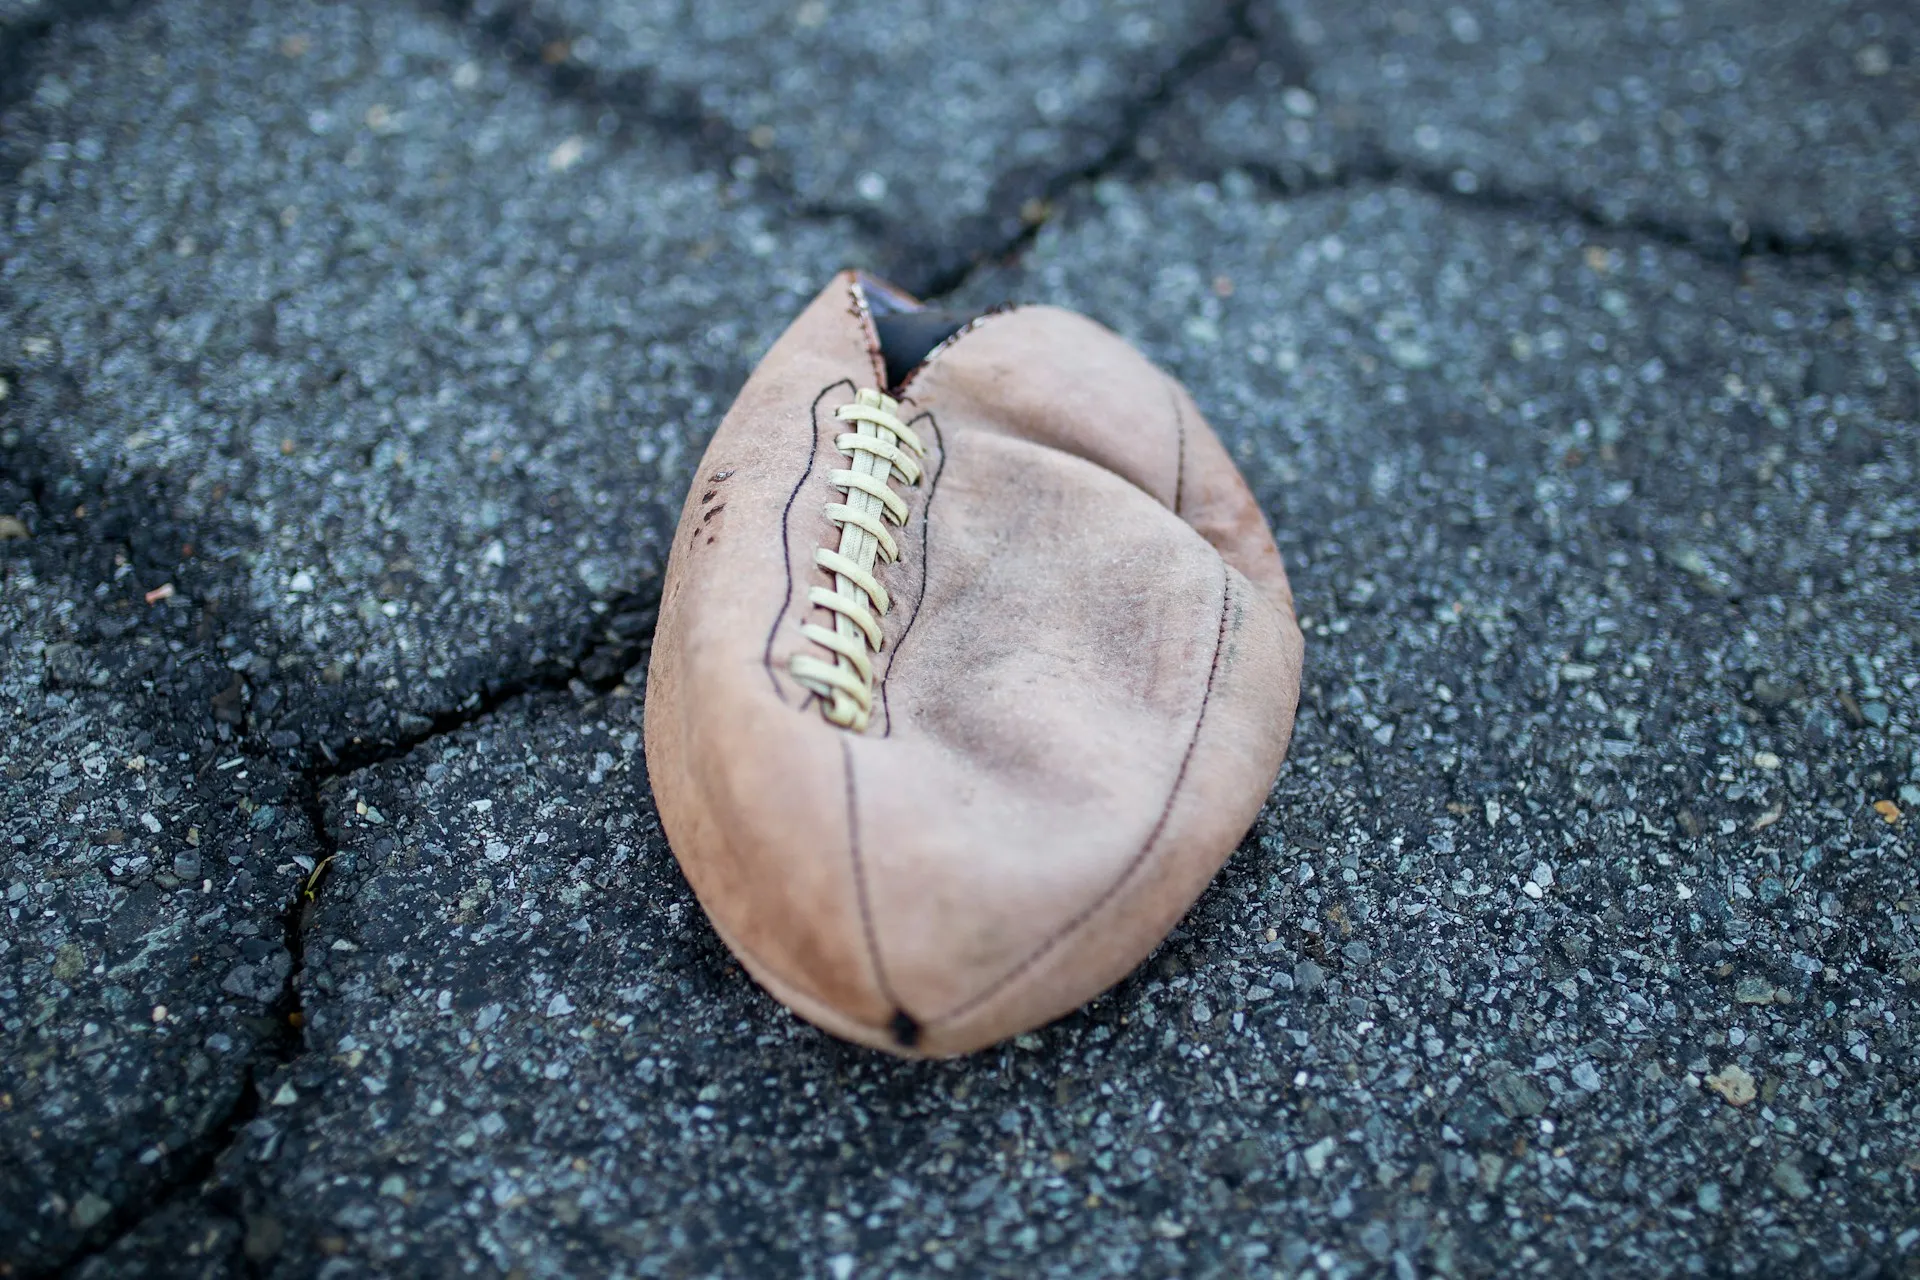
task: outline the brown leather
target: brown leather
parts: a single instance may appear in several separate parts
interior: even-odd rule
[[[1166,935],[1238,843],[1266,798],[1289,742],[1303,650],[1282,561],[1248,488],[1186,392],[1108,330],[1067,310],[1028,306],[988,316],[938,349],[897,392],[903,419],[928,445],[918,485],[891,484],[909,507],[896,562],[875,569],[890,597],[868,729],[839,728],[788,669],[795,653],[832,658],[800,629],[832,618],[808,602],[808,587],[833,585],[812,557],[841,538],[824,508],[844,498],[827,473],[846,466],[834,411],[886,377],[859,276],[843,272],[823,291],[766,355],[714,436],[687,499],[670,558],[647,690],[645,751],[661,821],[687,879],[733,954],[781,1002],[834,1034],[900,1054],[947,1055],[979,1048],[1068,1012],[1124,976]]]

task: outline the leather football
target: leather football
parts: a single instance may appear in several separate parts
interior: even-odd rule
[[[834,1034],[900,1055],[951,1055],[982,1047],[1071,1011],[1124,976],[1164,938],[1241,840],[1267,797],[1289,743],[1303,649],[1282,562],[1259,506],[1188,393],[1111,331],[1068,310],[1023,305],[955,323],[870,276],[838,275],[766,354],[714,435],[689,491],[670,555],[644,708],[649,776],[669,844],[715,928],[746,969],[782,1003]]]

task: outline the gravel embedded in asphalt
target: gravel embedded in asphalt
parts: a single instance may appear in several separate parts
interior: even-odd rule
[[[805,209],[845,213],[881,229],[875,263],[914,290],[944,279],[1044,214],[1045,197],[1062,176],[1095,163],[1125,139],[1135,116],[1192,57],[1218,47],[1235,25],[1230,8],[1200,0],[1109,0],[1101,5],[1004,0],[937,6],[870,0],[693,5],[652,0],[478,0],[466,9],[468,21],[520,59],[583,86],[613,119],[641,111],[670,118],[731,155],[730,171],[741,176],[771,176]]]
[[[1898,1273],[1916,1258],[1920,635],[1920,313],[1897,97],[1912,69],[1900,15],[1763,13],[1722,42],[1705,92],[1689,77],[1726,5],[1602,29],[1585,5],[1530,11],[1287,7],[1152,111],[1138,78],[1213,20],[1196,10],[1130,54],[1122,24],[1089,56],[1129,70],[1069,104],[1041,175],[1017,154],[1035,73],[1079,31],[1071,12],[1025,11],[1031,45],[978,59],[953,40],[935,78],[1018,87],[993,105],[906,101],[880,155],[892,194],[917,150],[951,140],[953,170],[899,205],[918,226],[804,207],[850,163],[812,130],[880,130],[889,112],[857,92],[743,152],[671,97],[712,85],[711,116],[738,133],[821,98],[805,56],[844,27],[751,9],[650,52],[626,8],[479,10],[157,1],[60,23],[21,54],[15,13],[0,7],[0,56],[33,78],[0,88],[0,638],[0,896],[0,1190],[8,1260],[21,1272],[342,1275],[468,1269],[529,1274],[1486,1274],[1523,1270]],[[638,741],[651,585],[689,467],[742,375],[828,271],[846,261],[918,261],[966,189],[1053,200],[1034,240],[967,278],[952,303],[1037,299],[1086,309],[1183,378],[1244,468],[1287,553],[1310,651],[1294,754],[1247,843],[1165,947],[1112,993],[1055,1025],[959,1063],[901,1064],[841,1045],[781,1011],[730,962],[674,869],[651,808]],[[1626,74],[1646,88],[1570,169],[1545,148]],[[1060,194],[1082,151],[1138,113],[1141,158]],[[1834,124],[1817,152],[1774,146],[1824,102]],[[517,43],[544,29],[591,35],[549,55]],[[1727,220],[1750,224],[1746,258],[1725,254]]]
[[[1323,0],[1262,0],[1249,10],[1255,35],[1185,88],[1148,150],[1191,164],[1259,166],[1294,186],[1312,188],[1358,171],[1494,200],[1529,199],[1576,208],[1606,222],[1638,225],[1728,252],[1751,246],[1901,260],[1911,270],[1920,233],[1920,21],[1912,7],[1843,0],[1784,5],[1765,0],[1638,1],[1606,6],[1575,0],[1495,0],[1334,3]]]

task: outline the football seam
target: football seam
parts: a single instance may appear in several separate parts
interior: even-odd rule
[[[1171,511],[1177,516],[1181,515],[1184,492],[1184,474],[1187,449],[1187,424],[1179,396],[1170,382],[1168,391],[1175,417],[1177,442],[1176,481]]]
[[[858,800],[851,744],[843,734],[840,743],[844,771],[847,809],[848,845],[855,884],[856,896],[868,957],[873,970],[875,984],[881,997],[898,1013],[906,1013],[894,992],[882,962],[872,910],[859,833]]]
[[[928,1021],[927,1026],[941,1026],[959,1020],[1005,990],[1042,961],[1059,944],[1109,905],[1154,851],[1168,823],[1196,752],[1225,649],[1225,640],[1233,599],[1231,566],[1220,556],[1223,573],[1222,599],[1214,652],[1196,718],[1180,765],[1161,811],[1141,848],[1102,893],[1038,945],[1026,957],[990,985],[946,1013]]]

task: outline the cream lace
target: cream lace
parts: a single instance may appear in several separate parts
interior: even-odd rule
[[[794,678],[821,698],[823,713],[830,722],[861,733],[869,723],[873,692],[873,654],[884,646],[879,618],[890,609],[890,598],[874,573],[876,557],[890,564],[899,558],[899,546],[886,524],[903,525],[908,515],[907,503],[888,486],[892,477],[911,487],[920,481],[925,447],[916,434],[897,417],[899,403],[875,389],[862,389],[853,402],[837,408],[835,417],[855,428],[836,436],[836,448],[850,460],[850,467],[829,472],[829,483],[845,492],[845,502],[827,504],[823,513],[842,530],[838,549],[816,548],[814,563],[834,575],[834,588],[811,587],[809,601],[834,613],[833,629],[809,622],[802,633],[835,656],[831,663],[809,653],[794,654],[789,667]]]

